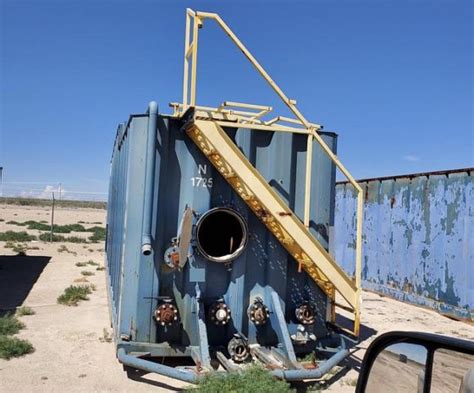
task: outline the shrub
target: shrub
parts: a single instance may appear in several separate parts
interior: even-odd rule
[[[30,220],[23,222],[12,221],[7,221],[7,224],[14,225],[23,226],[27,226],[28,229],[43,231],[51,231],[51,226],[47,222],[43,220],[38,222],[39,221]],[[53,233],[58,233],[85,232],[86,230],[84,226],[78,223],[76,224],[71,224],[61,225],[53,224]],[[91,232],[95,232],[92,229]]]
[[[93,235],[89,236],[89,240],[92,242],[97,242],[106,240],[105,239],[106,233],[105,228],[96,226],[94,227],[92,227],[87,230],[89,232],[93,232]]]
[[[99,266],[95,269],[98,271],[102,271],[105,270],[105,267],[103,266]]]
[[[90,260],[86,263],[89,265],[93,266],[97,266],[100,265],[92,260]]]
[[[76,286],[72,285],[65,289],[64,293],[58,297],[57,302],[64,305],[71,306],[77,306],[80,300],[89,300],[88,295],[92,293],[90,286],[86,285]]]
[[[99,341],[104,343],[108,343],[112,342],[113,338],[113,337],[106,328],[103,328],[103,336],[101,337],[99,337]]]
[[[84,276],[92,276],[96,274],[90,271],[81,271],[81,274]]]
[[[11,225],[24,226],[24,224],[16,221],[14,220],[9,220],[11,221],[8,221],[5,223]]]
[[[0,197],[0,202],[3,204],[17,205],[28,206],[44,206],[51,207],[51,199],[22,198],[24,197]],[[63,200],[56,200],[56,205],[59,207],[72,207],[102,209],[106,210],[106,202],[91,201],[87,201],[67,200],[61,199]]]
[[[85,232],[86,230],[84,226],[78,223],[74,224],[70,224],[62,226],[62,229],[70,231],[67,233],[74,232]]]
[[[58,247],[57,252],[61,253],[64,252],[69,252],[69,248],[68,250],[67,246],[63,245],[60,245],[60,247]]]
[[[17,337],[0,336],[0,358],[4,359],[9,360],[10,358],[23,356],[30,353],[34,352],[34,348],[32,344],[28,341],[16,338]]]
[[[80,237],[76,236],[68,236],[70,237],[66,237],[65,240],[66,242],[77,243],[87,243],[87,239],[85,238]]]
[[[35,313],[35,311],[31,308],[27,306],[23,306],[19,308],[18,308],[16,312],[16,315],[19,316],[27,316],[34,315]]]
[[[27,232],[23,231],[19,232],[11,231],[8,231],[4,232],[0,232],[0,241],[10,241],[23,242],[27,242],[32,240],[36,240],[36,236],[28,234]]]
[[[50,233],[43,233],[39,235],[39,240],[43,241],[48,242],[51,240],[50,235]],[[64,236],[60,235],[57,235],[53,234],[52,239],[53,242],[63,242],[66,240]]]
[[[90,282],[86,279],[88,278],[83,277],[79,277],[81,278],[74,279],[73,282],[78,283],[87,283]]]
[[[65,236],[53,234],[52,241],[55,242],[61,242],[82,243],[87,243],[87,239],[79,237],[73,236],[65,237]],[[43,233],[39,235],[39,239],[42,241],[49,242],[50,240],[50,233]]]
[[[14,316],[10,314],[8,314],[0,318],[0,336],[5,335],[12,335],[18,333],[24,326],[25,325]]]
[[[83,267],[87,266],[87,262],[78,262],[74,265],[78,267]]]
[[[13,251],[17,253],[17,255],[21,256],[25,256],[27,252],[28,248],[29,247],[25,244],[16,244],[12,249]]]
[[[6,243],[4,247],[12,249],[12,251],[17,253],[19,255],[26,255],[27,250],[39,250],[39,246],[29,246],[26,244],[18,244],[11,241],[6,242]]]
[[[36,222],[38,221],[29,220],[19,225],[26,225],[28,229],[44,231],[50,231],[52,226],[45,223]],[[54,225],[53,228],[53,230],[57,230],[56,225]]]
[[[201,393],[227,392],[240,393],[245,393],[249,392],[256,393],[284,393],[292,391],[288,383],[274,378],[267,371],[260,367],[254,366],[249,368],[242,373],[229,373],[224,376],[216,374],[211,374],[203,379],[197,387],[189,388],[186,390]]]
[[[17,246],[16,245],[15,243],[11,241],[7,241],[4,246],[6,248],[12,248],[12,249]]]

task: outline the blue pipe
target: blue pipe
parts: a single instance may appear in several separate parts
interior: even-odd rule
[[[167,366],[157,363],[146,360],[127,354],[124,348],[119,348],[117,352],[117,357],[119,361],[123,364],[128,366],[146,371],[155,373],[187,382],[197,384],[201,377],[189,371],[172,367]]]
[[[203,376],[182,369],[171,367],[156,363],[127,354],[125,348],[119,348],[117,352],[118,359],[122,364],[149,372],[155,373],[190,383],[197,384]],[[271,373],[274,377],[291,381],[298,381],[306,379],[317,379],[322,377],[331,369],[347,357],[350,352],[346,349],[342,349],[326,361],[320,364],[318,368],[314,369],[301,369],[279,370],[273,370]],[[226,373],[221,374],[224,378]]]
[[[297,381],[307,379],[316,379],[320,378],[349,355],[349,351],[347,349],[343,348],[323,363],[320,364],[318,368],[314,369],[301,369],[279,370],[275,370],[271,372],[272,375],[280,379],[284,379],[290,381]]]
[[[141,250],[144,255],[150,255],[152,251],[152,242],[151,238],[152,222],[153,199],[155,170],[156,143],[157,131],[158,104],[154,101],[150,101],[148,108],[148,114],[147,143],[146,164],[145,185],[144,206],[144,210],[143,214],[144,218],[142,236],[142,245]]]

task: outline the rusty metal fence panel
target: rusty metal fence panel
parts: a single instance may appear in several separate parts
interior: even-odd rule
[[[474,168],[467,169],[362,180],[359,184],[364,188],[365,194],[363,238],[363,260],[362,271],[363,287],[411,303],[428,307],[450,316],[474,320]],[[356,195],[350,184],[341,181],[336,188],[334,254],[349,274],[354,274],[355,221]]]

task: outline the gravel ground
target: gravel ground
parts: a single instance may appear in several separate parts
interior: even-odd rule
[[[61,243],[30,242],[30,246],[35,246],[40,249],[28,251],[28,257],[22,262],[34,265],[38,274],[28,278],[27,282],[3,282],[0,270],[0,283],[6,286],[8,292],[14,300],[34,309],[36,315],[20,317],[27,327],[17,336],[28,339],[35,347],[35,352],[20,358],[9,360],[0,360],[0,392],[156,392],[179,391],[184,386],[182,382],[150,374],[139,380],[129,379],[115,357],[113,344],[104,340],[111,332],[109,321],[104,271],[97,271],[96,266],[76,267],[75,262],[92,260],[102,266],[104,261],[103,243],[89,244],[64,243],[69,251],[58,252]],[[432,332],[463,338],[474,339],[474,326],[449,319],[429,310],[413,306],[371,293],[364,292],[362,306],[362,341],[354,351],[342,372],[330,380],[329,392],[353,392],[357,374],[357,369],[368,345],[377,335],[390,330],[410,330]],[[0,205],[0,233],[9,230],[21,231],[24,227],[5,224],[10,220],[21,221],[34,220],[50,221],[49,208]],[[97,288],[90,296],[90,300],[81,302],[77,307],[69,307],[57,304],[56,300],[66,287],[85,277],[80,274],[85,269],[95,274],[85,278]],[[59,224],[70,224],[84,221],[86,227],[96,225],[105,226],[105,211],[97,209],[70,209],[56,209],[55,222]],[[11,249],[4,248],[6,242],[0,242],[0,256],[15,255]],[[4,308],[13,300],[0,297],[0,308]],[[40,256],[50,257],[48,263],[39,263]]]

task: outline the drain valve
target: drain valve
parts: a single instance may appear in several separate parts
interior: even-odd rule
[[[295,311],[295,315],[298,321],[303,324],[306,325],[310,325],[315,323],[316,317],[316,312],[313,306],[308,303],[309,302],[305,302],[298,307],[297,307]]]
[[[163,303],[156,309],[154,314],[157,322],[158,323],[163,326],[168,326],[172,324],[178,320],[178,311],[176,307],[172,304],[168,303]]]
[[[251,321],[257,326],[265,324],[270,315],[268,307],[264,304],[262,299],[260,298],[256,298],[251,306],[249,307],[248,312],[248,316]]]
[[[227,349],[232,360],[239,363],[245,361],[249,355],[250,351],[246,340],[238,335],[234,335],[234,337],[229,341]]]
[[[225,325],[228,323],[231,317],[231,311],[227,305],[223,302],[215,302],[211,307],[209,311],[210,319],[217,325],[221,325],[219,326]]]

